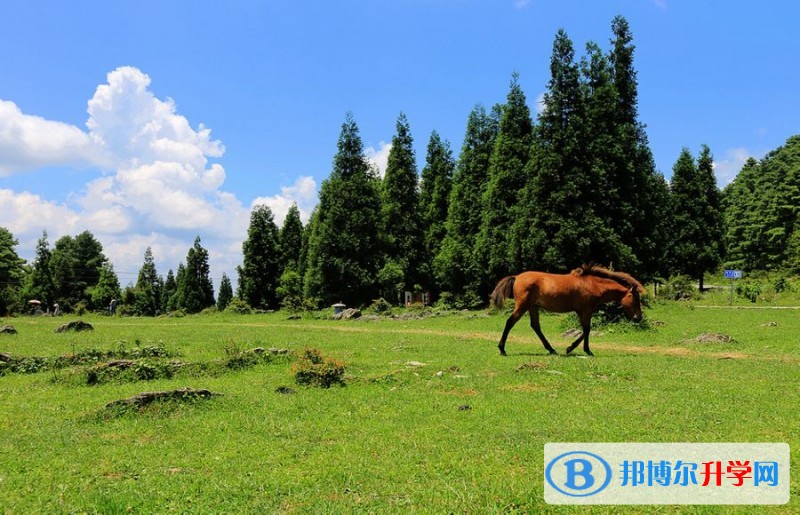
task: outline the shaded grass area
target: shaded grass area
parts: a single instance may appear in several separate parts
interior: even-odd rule
[[[548,442],[729,442],[786,442],[797,449],[800,432],[796,313],[757,311],[706,311],[674,304],[653,306],[647,313],[652,325],[646,332],[620,326],[601,328],[591,341],[597,358],[548,356],[527,325],[520,323],[510,335],[507,358],[499,357],[496,346],[505,317],[467,314],[424,320],[384,320],[359,322],[287,321],[281,314],[243,317],[189,317],[178,320],[97,319],[92,334],[54,335],[47,321],[16,324],[20,335],[0,339],[0,352],[60,356],[66,349],[108,346],[119,340],[163,341],[186,362],[224,360],[226,346],[288,348],[294,352],[311,346],[348,364],[345,388],[297,388],[296,395],[279,395],[276,388],[294,382],[290,364],[259,364],[217,375],[153,379],[146,389],[204,388],[225,394],[209,402],[177,403],[110,419],[96,415],[108,402],[140,393],[143,383],[110,382],[90,388],[52,382],[50,373],[0,376],[0,510],[15,512],[165,512],[418,511],[429,512],[582,512],[576,508],[549,506],[543,501],[543,445]],[[561,353],[571,338],[561,337],[562,317],[545,316],[542,328]],[[791,504],[778,507],[733,507],[725,512],[789,512],[798,510],[798,479],[793,479]],[[702,333],[729,334],[734,343],[698,343],[691,341]],[[649,507],[598,507],[594,513],[647,512]],[[714,507],[692,507],[693,512],[717,512]],[[665,507],[658,511],[680,512],[686,509]]]

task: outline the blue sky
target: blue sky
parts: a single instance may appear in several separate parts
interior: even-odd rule
[[[348,110],[354,114],[370,157],[383,165],[400,111],[408,116],[420,169],[432,129],[449,141],[457,157],[470,110],[479,102],[487,107],[505,100],[512,73],[517,72],[533,113],[549,79],[549,60],[556,30],[565,28],[580,57],[588,40],[609,49],[611,19],[619,13],[627,18],[633,30],[639,86],[639,108],[659,170],[667,177],[683,146],[698,154],[701,144],[708,144],[714,154],[719,186],[729,183],[748,156],[759,158],[798,132],[800,68],[799,3],[787,0],[769,2],[646,0],[576,1],[515,0],[167,1],[72,1],[6,0],[0,10],[0,223],[19,239],[18,254],[31,259],[36,241],[46,228],[51,246],[59,236],[90,230],[102,243],[124,285],[135,279],[147,245],[152,247],[160,274],[178,268],[197,234],[209,250],[212,276],[216,284],[224,271],[234,279],[252,204],[268,203],[280,224],[291,202],[297,202],[305,218],[316,203],[318,186],[329,174],[341,125]]]

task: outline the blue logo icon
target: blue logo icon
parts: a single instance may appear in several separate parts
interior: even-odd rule
[[[612,471],[610,465],[602,458],[595,454],[583,451],[575,451],[562,454],[550,461],[545,470],[545,478],[552,487],[562,494],[573,497],[585,497],[597,494],[608,486],[612,477]]]

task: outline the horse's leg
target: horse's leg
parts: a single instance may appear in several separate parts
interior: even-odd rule
[[[530,316],[531,326],[534,331],[541,341],[547,351],[552,355],[557,354],[556,350],[549,343],[541,330],[539,318],[539,310],[538,306],[533,306],[529,311]]]
[[[588,356],[594,356],[589,349],[588,338],[590,330],[591,316],[591,311],[589,314],[577,313],[582,327],[582,333],[566,350],[566,354],[570,353],[578,346],[581,341],[584,341],[584,351]]]
[[[508,335],[510,331],[523,315],[526,309],[522,309],[523,303],[519,299],[515,305],[515,310],[507,320],[505,326],[501,339],[498,345],[501,355],[506,356],[505,346]]]

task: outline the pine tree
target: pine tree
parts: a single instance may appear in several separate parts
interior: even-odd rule
[[[296,202],[290,208],[285,218],[279,233],[280,259],[280,266],[281,270],[290,270],[298,271],[299,265],[301,258],[303,236],[304,230]]]
[[[638,119],[638,88],[637,75],[633,65],[635,48],[629,24],[623,16],[617,16],[612,20],[613,48],[609,60],[612,66],[617,101],[615,110],[616,144],[619,149],[611,163],[611,181],[616,187],[619,199],[617,203],[619,214],[614,216],[620,221],[612,226],[623,242],[630,247],[636,259],[626,270],[642,278],[654,277],[662,266],[663,249],[666,243],[663,239],[667,231],[663,214],[667,207],[662,203],[664,179],[656,171],[644,126]]]
[[[160,301],[161,311],[164,313],[168,313],[177,309],[175,302],[175,294],[177,290],[177,282],[172,269],[169,269],[165,279]]]
[[[562,271],[591,260],[597,255],[605,252],[604,246],[616,237],[603,225],[594,210],[594,189],[591,171],[591,155],[586,143],[589,139],[586,110],[579,68],[575,62],[573,45],[565,31],[559,30],[554,41],[550,67],[551,77],[545,97],[545,107],[539,118],[531,158],[526,169],[528,179],[515,232],[522,268]]]
[[[120,284],[112,263],[105,261],[101,267],[99,276],[96,284],[90,288],[90,293],[92,305],[97,310],[107,310],[113,298],[119,300],[121,296]]]
[[[187,254],[186,264],[182,274],[179,266],[178,276],[176,280],[177,286],[177,294],[179,300],[177,307],[184,310],[188,313],[196,313],[215,304],[213,285],[210,278],[210,270],[208,260],[208,251],[201,244],[201,238],[197,236]]]
[[[481,231],[476,244],[477,256],[482,258],[480,262],[492,281],[516,271],[520,268],[513,249],[512,229],[518,216],[518,204],[526,183],[525,169],[529,159],[532,139],[533,125],[529,108],[515,72],[512,78],[494,147],[490,158],[488,183],[483,197],[482,205],[483,209]],[[487,294],[490,283],[483,285],[482,297]]]
[[[431,291],[438,295],[438,286],[435,282],[433,268],[433,259],[439,252],[446,233],[446,225],[450,194],[452,187],[452,176],[454,172],[455,164],[448,142],[441,139],[437,132],[433,130],[427,148],[426,164],[423,168],[419,201],[419,211],[421,215],[421,222],[423,248],[422,252],[423,260],[421,268],[420,278],[423,289]]]
[[[135,288],[135,299],[134,312],[140,316],[156,316],[160,311],[161,303],[162,283],[161,279],[157,272],[152,251],[152,249],[148,246],[145,251],[143,264],[139,271]]]
[[[387,260],[398,266],[402,272],[401,290],[410,290],[421,280],[420,267],[423,263],[423,232],[419,207],[418,177],[412,138],[408,121],[405,115],[401,112],[396,123],[396,132],[392,139],[392,144],[382,185],[382,214],[386,244]],[[389,300],[396,300],[401,292],[391,294]]]
[[[482,200],[488,179],[489,162],[498,132],[501,107],[497,106],[489,115],[483,106],[478,105],[471,112],[468,119],[465,137],[453,177],[446,224],[446,234],[434,262],[435,275],[441,289],[454,295],[456,304],[460,307],[474,307],[482,302],[480,294],[483,284],[488,288],[490,279],[486,271],[479,266],[475,249],[482,222]]]
[[[220,311],[224,311],[233,298],[233,293],[231,281],[224,272],[221,279],[217,301],[217,309]]]
[[[713,173],[713,160],[709,148],[704,145],[696,165],[688,149],[684,148],[674,166],[671,184],[672,197],[671,202],[675,228],[674,241],[672,247],[674,255],[673,261],[676,271],[696,279],[702,292],[704,274],[715,269],[721,263],[722,223],[719,195]]]
[[[274,222],[272,211],[267,205],[259,205],[254,208],[251,215],[247,238],[243,244],[243,264],[236,269],[239,277],[238,288],[238,297],[254,308],[261,309],[278,309],[278,303],[276,291],[280,275],[281,261],[278,229]]]
[[[21,295],[24,301],[37,300],[42,303],[41,307],[45,310],[55,302],[55,296],[56,290],[51,271],[50,264],[52,253],[49,247],[47,232],[43,231],[42,237],[37,241],[35,253],[35,257],[30,270],[25,278],[23,290]]]
[[[312,232],[309,238],[305,283],[306,297],[318,299],[324,305],[341,301],[351,305],[365,305],[373,298],[377,290],[376,278],[383,264],[380,236],[381,216],[381,201],[377,178],[367,163],[358,129],[352,115],[348,114],[342,128],[330,177],[321,185],[319,202],[312,226]]]

